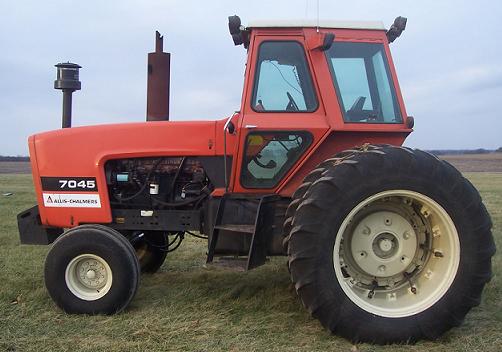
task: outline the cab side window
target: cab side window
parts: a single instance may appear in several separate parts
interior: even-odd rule
[[[307,149],[312,142],[311,134],[303,131],[281,132],[264,132],[252,132],[247,135],[241,177],[241,184],[247,188],[274,188],[284,176],[288,172]]]
[[[311,112],[317,109],[318,105],[310,73],[306,59],[305,51],[300,43],[293,41],[268,41],[262,43],[259,48],[259,52],[252,98],[252,109],[259,112]]]

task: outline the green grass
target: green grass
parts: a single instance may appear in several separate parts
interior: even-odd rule
[[[19,245],[15,214],[35,204],[30,175],[0,175],[0,351],[149,351],[159,350],[186,351],[349,351],[357,348],[345,340],[327,333],[305,310],[291,288],[284,258],[275,258],[268,264],[246,274],[220,269],[203,269],[206,248],[203,240],[188,238],[178,251],[171,253],[159,273],[143,277],[138,293],[129,308],[123,313],[113,316],[85,316],[67,315],[57,308],[46,293],[43,278],[44,259],[49,247]],[[358,351],[502,351],[502,257],[499,252],[493,259],[494,277],[485,289],[481,305],[472,310],[461,327],[452,330],[436,342],[427,341],[408,346],[375,346],[363,344],[357,346]],[[479,190],[492,216],[497,247],[502,249],[502,173],[475,173],[467,175]],[[12,196],[1,196],[6,192],[14,192]]]

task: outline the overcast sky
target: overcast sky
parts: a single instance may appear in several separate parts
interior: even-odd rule
[[[27,155],[26,138],[33,133],[59,128],[61,123],[61,93],[52,89],[56,71],[53,65],[62,61],[73,61],[83,66],[81,72],[82,90],[74,94],[73,117],[74,125],[144,121],[146,106],[146,67],[147,53],[153,51],[155,29],[165,35],[164,49],[172,53],[171,120],[215,119],[224,117],[239,109],[246,51],[241,47],[234,47],[227,26],[227,15],[239,14],[244,24],[253,19],[296,19],[316,17],[316,0],[190,1],[129,1],[44,1],[0,0],[0,155]],[[416,118],[415,131],[406,141],[407,145],[424,149],[449,148],[497,148],[502,146],[502,58],[501,1],[348,1],[320,0],[320,19],[381,20],[388,28],[397,15],[408,16],[408,28],[391,47],[408,113]]]

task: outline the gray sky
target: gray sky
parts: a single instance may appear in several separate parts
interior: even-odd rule
[[[61,121],[61,93],[53,89],[56,63],[70,60],[83,66],[81,72],[82,90],[74,94],[73,125],[144,121],[146,106],[146,54],[154,49],[154,31],[158,30],[165,35],[164,49],[172,53],[171,118],[175,120],[215,119],[224,117],[239,109],[246,51],[241,47],[234,47],[227,26],[227,15],[239,14],[245,25],[251,19],[283,19],[316,18],[316,0],[193,1],[189,0],[139,1],[49,1],[0,0],[0,155],[27,155],[26,139],[32,133],[59,128]],[[425,149],[446,148],[497,148],[502,146],[502,113],[500,109],[502,97],[502,34],[501,26],[502,1],[338,1],[320,0],[320,15],[321,19],[382,20],[388,28],[395,17],[401,15],[408,17],[408,28],[391,47],[408,113],[416,118],[415,131],[407,140],[406,145]]]

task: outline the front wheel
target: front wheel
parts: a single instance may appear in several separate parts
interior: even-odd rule
[[[81,225],[69,230],[55,241],[47,256],[45,264],[45,284],[50,295],[57,305],[67,313],[98,314],[111,314],[119,312],[127,306],[134,296],[138,288],[140,272],[140,267],[133,248],[124,236],[112,229],[99,225]]]
[[[389,146],[365,146],[332,163],[324,164],[299,199],[292,203],[295,208],[287,241],[290,271],[298,294],[309,311],[329,330],[355,341],[386,343],[413,341],[423,338],[436,338],[452,327],[459,325],[471,307],[479,304],[482,289],[491,276],[491,257],[495,252],[490,218],[475,188],[452,166],[424,152]]]

